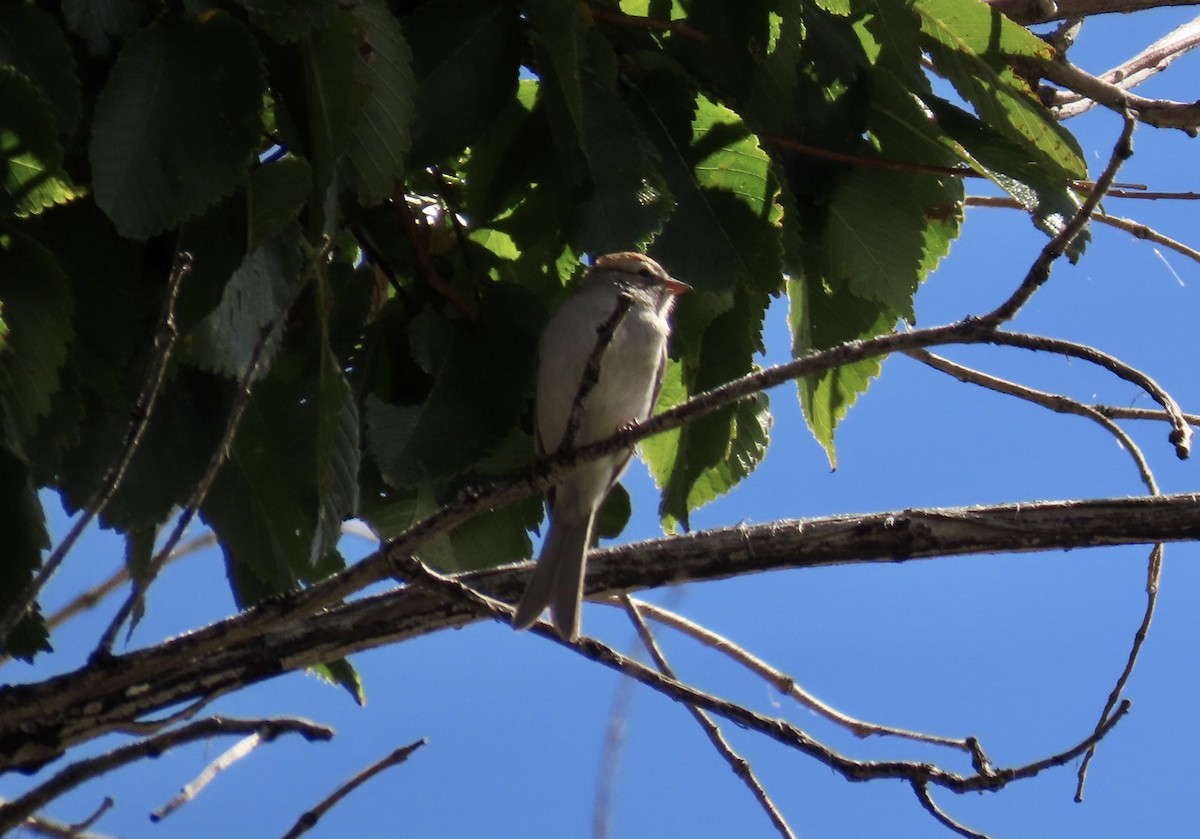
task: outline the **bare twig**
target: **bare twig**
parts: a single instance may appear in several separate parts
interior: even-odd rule
[[[412,753],[427,744],[427,740],[423,738],[407,745],[398,748],[382,759],[359,772],[313,808],[301,815],[293,827],[284,835],[283,839],[294,839],[314,827],[327,812],[347,795],[382,771],[405,762]]]
[[[1200,263],[1200,251],[1162,234],[1146,225],[1133,220],[1114,216],[1098,211],[1093,211],[1091,220],[1125,231],[1138,238],[1160,244]],[[964,205],[969,206],[1009,208],[1023,210],[1027,209],[1014,199],[995,196],[968,196],[964,201]],[[1159,193],[1146,194],[1127,193],[1117,197],[1134,198],[1179,198],[1180,196]],[[1113,196],[1113,192],[1109,191],[1109,197]]]
[[[1154,475],[1144,454],[1133,439],[1111,419],[1096,409],[1064,396],[1041,391],[984,373],[978,370],[960,365],[925,350],[912,350],[905,353],[911,358],[949,375],[958,380],[1030,402],[1059,413],[1081,416],[1095,422],[1115,437],[1119,445],[1129,453],[1138,469],[1141,480],[1151,494],[1158,495],[1159,491]]]
[[[183,787],[179,793],[164,806],[152,812],[150,816],[151,821],[156,823],[196,797],[217,775],[247,755],[264,742],[261,733],[256,730],[227,750],[205,768],[195,780]]]
[[[1040,74],[1056,84],[1074,91],[1118,113],[1129,114],[1138,121],[1161,128],[1177,128],[1192,137],[1197,136],[1197,128],[1200,124],[1200,103],[1188,103],[1159,99],[1150,99],[1130,92],[1117,85],[1103,80],[1086,72],[1064,60],[1042,62],[1036,66]]]
[[[1081,232],[1093,212],[1114,180],[1122,164],[1133,154],[1132,135],[1137,123],[1129,112],[1125,110],[1123,128],[1114,146],[1108,163],[1096,183],[1070,221],[1044,246],[1019,286],[1009,298],[991,312],[978,319],[985,326],[995,328],[1012,319],[1022,307],[1049,277],[1052,266],[1067,250],[1076,236]]]
[[[928,788],[928,784],[917,781],[913,781],[911,785],[924,809],[930,813],[939,823],[961,836],[968,837],[968,839],[991,839],[988,835],[973,830],[953,819],[938,807],[932,798]]]
[[[747,786],[779,834],[787,839],[795,839],[795,835],[755,774],[749,762],[734,750],[719,728],[705,712],[694,706],[688,705],[689,710],[706,735],[737,777]],[[619,599],[634,625],[639,637],[660,671],[671,678],[677,678],[674,672],[645,621],[636,603],[626,595],[622,595]]]
[[[1175,60],[1200,45],[1200,17],[1178,27],[1125,62],[1098,76],[1099,80],[1127,90],[1161,72]],[[1052,90],[1044,100],[1052,108],[1058,118],[1065,119],[1086,112],[1099,103],[1074,90]]]
[[[985,0],[991,7],[1000,11],[1018,23],[1029,24],[1115,13],[1129,13],[1148,9],[1195,4],[1195,0],[1056,0]]]
[[[832,722],[845,728],[857,737],[889,736],[958,749],[968,754],[981,766],[990,765],[976,738],[953,738],[893,727],[854,718],[825,703],[800,687],[796,680],[723,636],[674,612],[641,600],[635,600],[638,610],[656,621],[673,628],[740,664],[758,675],[782,693]],[[623,606],[623,600],[609,600],[612,605]]]
[[[88,501],[64,538],[49,556],[41,568],[0,620],[0,649],[19,621],[24,617],[42,590],[89,524],[100,515],[120,487],[147,428],[160,392],[178,332],[174,320],[174,308],[183,279],[191,270],[191,256],[186,253],[178,253],[167,282],[159,322],[153,339],[154,347],[144,384],[133,408],[131,423],[127,431],[120,455],[101,481],[101,485]]]
[[[21,797],[0,805],[0,834],[15,827],[47,803],[84,782],[135,761],[160,754],[185,743],[220,735],[258,732],[269,741],[284,733],[298,733],[310,741],[331,739],[334,733],[332,729],[304,720],[290,718],[244,719],[215,716],[194,722],[182,727],[117,748],[105,754],[79,761],[65,768]]]
[[[94,813],[86,819],[77,823],[67,824],[48,817],[43,814],[35,814],[28,817],[21,825],[22,832],[50,839],[112,839],[105,835],[88,831],[90,827],[106,812],[113,806],[113,799],[106,796]],[[0,804],[5,803],[0,799]]]
[[[1146,604],[1141,623],[1135,633],[1134,640],[1124,667],[1102,710],[1097,726],[1099,728],[1110,718],[1131,676],[1153,619],[1160,587],[1164,544],[1155,544],[1150,553],[1147,571],[1146,591]],[[1082,801],[1087,772],[1092,758],[1095,753],[1095,743],[1087,751],[1077,773],[1076,801]]]

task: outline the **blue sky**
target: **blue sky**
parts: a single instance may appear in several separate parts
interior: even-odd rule
[[[352,794],[309,836],[586,836],[591,830],[600,760],[619,678],[543,639],[485,623],[357,656],[369,703],[358,710],[342,692],[305,675],[289,676],[220,701],[223,714],[305,716],[338,728],[332,744],[285,738],[261,748],[218,778],[199,798],[155,827],[146,819],[234,740],[194,745],[87,785],[50,811],[65,822],[83,818],[108,794],[117,805],[94,829],[121,836],[277,835],[345,778],[402,744],[426,736],[430,745]],[[1142,612],[1147,548],[1014,555],[782,572],[649,594],[741,643],[847,713],[878,722],[952,736],[977,735],[997,765],[1017,765],[1068,747],[1089,732],[1123,663]],[[694,514],[693,528],[908,507],[1143,494],[1129,456],[1095,425],[964,385],[904,358],[892,358],[839,430],[837,472],[802,425],[792,387],[773,390],[773,444],[761,469],[730,495]],[[1200,549],[1191,544],[1168,546],[1158,615],[1129,689],[1134,711],[1099,748],[1082,805],[1073,803],[1074,767],[1060,768],[992,795],[934,794],[945,811],[974,828],[1002,837],[1175,836],[1197,823],[1198,736],[1189,721],[1200,697],[1195,638],[1200,637]],[[1098,224],[1080,265],[1061,263],[1012,328],[1089,343],[1150,373],[1190,411],[1200,411],[1196,318],[1200,308],[1200,265]],[[609,817],[613,836],[773,836],[767,819],[681,707],[638,687],[628,707]],[[761,737],[725,726],[798,834],[806,837],[947,836],[901,782],[850,784],[826,768]],[[969,208],[962,239],[916,299],[920,326],[933,325],[988,311],[1013,289],[1045,240],[1015,211]],[[791,703],[727,662],[664,630],[665,650],[681,676],[768,714],[781,715],[854,758],[928,758],[966,772],[960,755],[892,740],[857,740]],[[232,607],[219,557],[211,549],[172,566],[155,587],[135,647],[223,617]],[[1087,365],[1010,349],[970,347],[944,351],[955,360],[1087,402],[1151,406],[1133,387]],[[1197,190],[1195,142],[1181,134],[1142,127],[1120,180],[1164,190]],[[1088,21],[1074,59],[1098,72],[1194,16],[1186,9]],[[109,574],[122,557],[115,542],[93,531],[50,589],[50,607]],[[1194,203],[1107,200],[1105,207],[1196,246],[1200,210]],[[1167,493],[1200,488],[1196,462],[1177,462],[1163,426],[1127,422]],[[29,679],[80,665],[108,612],[72,622],[56,641],[59,653],[36,669],[10,664],[7,678]],[[1070,122],[1098,173],[1121,126],[1115,114],[1097,111]],[[623,541],[658,536],[655,491],[637,465],[627,477],[636,512]],[[1196,59],[1186,56],[1139,93],[1195,100]],[[629,623],[613,609],[589,604],[584,629],[623,649],[632,645]],[[785,360],[789,343],[783,300],[770,312],[767,364]],[[23,787],[5,777],[0,794],[9,798]],[[65,530],[61,512],[51,503],[56,533]]]

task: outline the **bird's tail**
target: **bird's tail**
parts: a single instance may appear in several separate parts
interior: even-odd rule
[[[525,629],[535,621],[546,607],[550,609],[551,621],[559,635],[569,641],[574,641],[579,634],[580,612],[587,552],[591,538],[593,521],[591,517],[577,524],[552,520],[536,568],[516,609],[513,625],[515,629]]]

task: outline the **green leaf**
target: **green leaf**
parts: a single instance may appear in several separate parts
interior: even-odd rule
[[[142,239],[177,225],[230,192],[244,179],[262,134],[262,104],[266,86],[262,62],[252,36],[230,16],[215,11],[200,18],[174,13],[165,16],[127,40],[97,101],[90,153],[97,202],[124,235]]]
[[[770,160],[751,131],[733,111],[700,95],[694,99],[694,110],[685,124],[680,118],[678,99],[667,101],[646,98],[653,112],[644,116],[659,129],[650,133],[663,160],[662,170],[677,207],[650,249],[650,254],[696,290],[681,300],[675,315],[675,341],[680,353],[694,357],[711,320],[731,306],[737,288],[777,289],[783,280],[780,234],[781,211],[777,202],[778,189],[772,173]]]
[[[672,531],[678,524],[687,529],[689,512],[721,496],[754,470],[766,453],[771,419],[766,394],[759,395],[715,412],[675,430],[654,437],[642,443],[642,454],[663,494],[659,511],[665,528]],[[656,410],[666,410],[690,396],[754,371],[753,354],[762,351],[760,328],[769,297],[761,293],[741,293],[734,307],[716,319],[705,333],[701,355],[694,367],[675,361],[669,362]]]
[[[349,11],[341,11],[331,19],[328,25],[307,35],[302,42],[304,87],[302,96],[289,102],[294,117],[301,120],[301,135],[294,145],[304,151],[313,169],[313,193],[310,205],[314,213],[319,213],[343,155],[351,141],[369,91],[358,79],[360,58],[359,51],[363,41],[363,22]],[[314,220],[309,227],[310,234],[324,229],[324,223],[317,225]]]
[[[59,134],[68,135],[74,131],[82,117],[82,99],[73,55],[65,37],[54,18],[45,12],[32,6],[14,3],[0,4],[0,65],[9,65],[30,79],[44,94],[53,107]]]
[[[246,371],[265,331],[281,319],[303,285],[307,272],[298,228],[294,225],[282,234],[249,254],[230,278],[220,304],[191,332],[186,341],[188,357],[203,368],[232,377],[241,377]],[[265,370],[281,344],[281,329],[274,329],[261,354],[261,369]]]
[[[50,546],[42,508],[30,479],[29,464],[6,445],[0,445],[0,533],[4,533],[4,549],[0,553],[0,613],[6,613],[28,586],[41,562],[42,551]],[[4,645],[0,645],[3,652],[29,662],[37,652],[50,650],[47,631],[36,605],[18,624]]]
[[[390,405],[373,396],[368,398],[366,415],[368,447],[390,485],[401,489],[448,478],[464,471],[506,437],[526,407],[531,386],[537,330],[526,295],[497,285],[485,300],[479,321],[469,328],[459,325],[446,331],[416,332],[410,336],[410,355],[424,365],[435,380],[426,398],[418,405]]]
[[[511,98],[518,79],[521,57],[520,21],[516,7],[490,0],[434,0],[419,5],[412,15],[402,20],[404,35],[413,52],[413,69],[418,82],[411,166],[421,166],[441,160],[470,144]]]
[[[937,124],[962,147],[964,160],[1003,189],[1029,212],[1038,228],[1052,237],[1061,232],[1080,207],[1080,199],[1069,183],[1036,163],[1021,147],[970,114],[941,99],[930,97],[925,100],[937,119]],[[1086,227],[1071,242],[1066,252],[1068,259],[1073,263],[1081,256],[1091,238],[1090,228]]]
[[[329,526],[351,514],[354,492],[346,492],[345,476],[357,474],[358,452],[356,409],[339,371],[313,369],[323,365],[306,350],[288,349],[265,378],[256,383],[229,456],[221,468],[201,512],[219,537],[235,597],[244,606],[269,595],[293,589],[302,582],[321,578],[342,563],[333,548],[337,535]]]
[[[8,418],[22,434],[31,434],[36,430],[39,419],[49,411],[52,399],[59,387],[59,371],[66,359],[68,346],[72,338],[72,303],[67,288],[65,276],[50,251],[33,239],[22,234],[0,235],[0,318],[5,330],[0,342],[0,395]]]
[[[360,675],[347,659],[340,659],[309,668],[309,672],[326,682],[344,688],[350,695],[357,705],[361,707],[366,705],[365,687]]]
[[[901,314],[879,302],[858,298],[846,288],[831,290],[807,278],[788,281],[789,321],[793,336],[793,356],[799,357],[812,350],[825,348],[862,337],[883,334],[893,329]],[[861,393],[865,392],[872,378],[879,376],[882,358],[872,358],[802,378],[797,383],[801,406],[807,423],[814,436],[826,451],[832,469],[837,466],[834,438],[835,429]]]
[[[248,10],[251,21],[275,41],[290,43],[296,41],[313,30],[325,26],[338,9],[338,5],[324,0],[238,0],[239,4]]]
[[[142,15],[148,11],[138,0],[63,0],[62,10],[69,29],[87,42],[89,53],[94,56],[109,55],[113,48],[113,39],[123,39],[131,35],[138,29]]]
[[[360,46],[356,77],[369,90],[346,151],[345,163],[347,176],[363,203],[374,204],[391,197],[394,183],[404,176],[404,157],[411,144],[411,126],[415,112],[414,99],[416,84],[411,68],[412,56],[399,24],[381,0],[367,0],[355,6],[354,11],[364,22],[364,44]]]
[[[582,74],[583,114],[582,145],[591,178],[591,194],[578,205],[572,227],[572,245],[577,251],[597,254],[641,248],[658,232],[673,209],[671,194],[655,166],[656,152],[620,96],[594,73],[589,71]]]
[[[303,158],[288,156],[253,169],[247,186],[246,195],[248,203],[246,245],[247,251],[254,251],[279,233],[289,224],[295,221],[310,192],[312,180],[312,169]]]
[[[185,504],[206,469],[225,425],[233,388],[219,377],[183,366],[160,390],[153,414],[119,490],[105,508],[100,524],[124,532],[163,523],[175,512],[175,508]],[[148,357],[136,357],[118,394],[102,394],[85,390],[84,405],[86,410],[79,445],[65,454],[58,486],[69,514],[78,511],[100,487],[103,478],[121,453],[133,416],[133,405],[144,380]]]
[[[541,68],[543,80],[553,85],[562,100],[578,134],[586,135],[584,116],[584,95],[581,69],[587,54],[587,24],[583,16],[580,4],[558,0],[526,0],[523,8],[532,28],[536,42],[549,58],[549,66]]]
[[[64,152],[58,140],[54,109],[44,93],[25,76],[12,67],[0,66],[0,153],[0,215],[31,216],[57,204],[64,204],[80,195],[62,168]]]
[[[335,549],[340,539],[342,522],[357,510],[359,503],[358,475],[361,455],[359,409],[352,389],[330,344],[329,312],[332,294],[324,275],[318,274],[318,315],[320,323],[316,426],[314,443],[317,499],[317,553],[322,554]]]
[[[1001,133],[1033,155],[1058,178],[1063,180],[1085,178],[1087,173],[1080,147],[1071,134],[1053,119],[1020,78],[1011,69],[1014,59],[1047,60],[1053,58],[1050,46],[994,9],[976,0],[914,0],[913,8],[920,17],[926,48],[933,58],[937,71],[951,82],[960,95],[975,107],[982,122]]]

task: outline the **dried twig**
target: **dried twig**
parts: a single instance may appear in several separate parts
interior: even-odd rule
[[[911,350],[904,354],[958,380],[1030,402],[1059,413],[1076,415],[1092,420],[1114,436],[1121,447],[1129,452],[1139,472],[1140,477],[1150,494],[1158,496],[1159,490],[1154,475],[1144,454],[1134,440],[1111,419],[1095,408],[1058,394],[1053,394],[1031,388],[960,365],[925,350]]]
[[[15,827],[47,803],[86,781],[138,760],[157,755],[183,744],[218,735],[260,733],[268,741],[284,733],[298,733],[310,741],[331,739],[334,733],[332,729],[301,719],[288,718],[242,719],[214,716],[115,749],[105,754],[82,760],[68,766],[21,797],[0,805],[0,834]]]
[[[981,324],[995,328],[1012,319],[1022,307],[1049,277],[1052,266],[1066,251],[1074,239],[1083,229],[1091,215],[1111,185],[1122,164],[1133,154],[1132,137],[1137,122],[1126,109],[1123,127],[1105,168],[1073,217],[1042,249],[1019,286],[1000,306],[978,319]]]
[[[179,793],[164,806],[152,812],[150,816],[151,821],[156,823],[196,797],[217,775],[247,755],[264,742],[261,732],[255,731],[224,752],[207,766],[192,782],[183,787]]]
[[[707,627],[689,620],[681,615],[648,602],[635,600],[638,610],[654,620],[679,631],[752,671],[782,693],[830,721],[845,728],[856,737],[889,736],[958,749],[968,754],[980,768],[991,764],[975,737],[953,738],[879,724],[854,718],[825,703],[800,687],[795,678],[781,671],[732,641]],[[606,601],[616,606],[623,606],[623,601],[613,599]]]
[[[1137,238],[1160,244],[1200,263],[1200,251],[1160,233],[1147,225],[1128,219],[1094,211],[1091,220],[1128,232]],[[1014,199],[995,196],[968,196],[964,201],[964,206],[997,207],[1025,210],[1026,208]],[[1127,193],[1117,197],[1154,199],[1159,198],[1189,198],[1188,194],[1147,193],[1143,194]],[[1107,194],[1111,197],[1115,194],[1111,191]]]
[[[1200,124],[1200,103],[1189,103],[1160,99],[1150,99],[1130,92],[1118,85],[1092,75],[1064,60],[1042,62],[1037,65],[1037,73],[1048,79],[1118,113],[1129,114],[1137,121],[1162,128],[1177,128],[1192,138],[1197,135]]]
[[[423,738],[407,745],[398,748],[382,759],[359,772],[317,805],[300,816],[294,826],[284,835],[283,839],[294,839],[311,829],[335,805],[351,792],[376,775],[388,768],[404,763],[412,753],[426,744],[427,740]]]
[[[64,538],[49,556],[39,571],[0,620],[0,649],[16,625],[26,614],[42,590],[89,524],[100,515],[120,487],[147,428],[164,381],[170,358],[178,334],[174,319],[174,308],[183,279],[191,270],[191,256],[186,253],[178,253],[168,279],[160,317],[153,341],[154,346],[145,382],[132,410],[132,421],[127,431],[120,455],[101,481],[101,485],[88,501]]]
[[[788,839],[795,839],[795,835],[755,774],[749,762],[734,750],[719,728],[705,712],[694,706],[688,705],[689,710],[719,753],[729,765],[733,772],[747,787],[758,802],[780,835]],[[640,612],[639,605],[625,594],[618,599],[632,621],[643,644],[662,673],[672,678],[677,677],[658,644]]]
[[[956,833],[969,839],[991,839],[988,835],[973,830],[953,819],[941,809],[933,800],[928,788],[928,784],[917,781],[913,781],[911,785],[923,807],[941,824]]]

